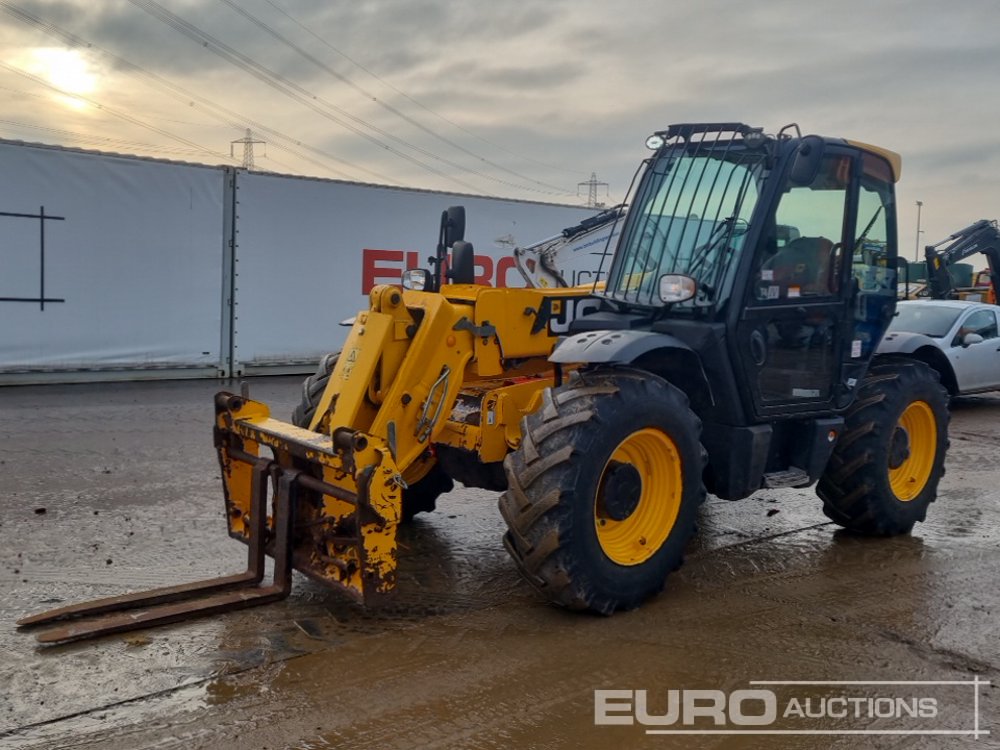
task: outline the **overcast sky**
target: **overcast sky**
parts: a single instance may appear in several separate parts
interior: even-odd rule
[[[505,0],[359,0],[0,0],[0,91],[3,97],[0,137],[212,163],[230,163],[230,143],[252,129],[258,169],[553,202],[583,202],[591,172],[608,185],[600,200],[621,201],[644,151],[645,136],[676,121],[742,121],[774,132],[797,121],[804,131],[870,142],[901,152],[904,172],[898,188],[901,251],[912,258],[916,237],[916,201],[923,201],[921,242],[937,240],[979,218],[1000,218],[1000,2],[993,0],[843,0],[839,2],[699,0]]]

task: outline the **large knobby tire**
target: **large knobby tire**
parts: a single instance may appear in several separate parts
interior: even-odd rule
[[[410,523],[416,514],[423,512],[433,512],[436,508],[436,500],[440,495],[450,492],[454,487],[454,483],[435,461],[427,470],[418,468],[419,478],[403,491],[400,523]],[[321,360],[315,373],[304,380],[302,387],[302,398],[299,405],[293,411],[291,420],[296,426],[308,429],[339,358],[339,351],[325,355]]]
[[[902,534],[911,531],[915,523],[924,520],[930,503],[935,500],[948,446],[948,394],[940,384],[938,374],[924,363],[915,361],[893,361],[873,366],[859,386],[855,402],[846,414],[845,427],[817,488],[826,515],[841,526],[862,534],[882,536]]]
[[[338,360],[340,352],[333,352],[325,355],[320,361],[315,373],[304,380],[302,386],[302,397],[300,403],[293,411],[291,421],[297,426],[308,429],[326,387]]]
[[[700,441],[700,421],[690,410],[684,393],[652,374],[617,367],[577,375],[569,384],[544,391],[542,407],[522,421],[522,444],[504,460],[509,487],[498,503],[508,529],[503,543],[525,578],[552,602],[569,608],[610,614],[617,610],[634,608],[663,589],[667,576],[682,564],[684,548],[696,530],[696,511],[706,495],[702,478],[706,455]]]

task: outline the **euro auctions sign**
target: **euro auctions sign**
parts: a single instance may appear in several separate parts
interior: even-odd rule
[[[652,696],[647,690],[595,690],[595,725],[627,725],[638,724],[651,727],[682,725],[690,727],[703,722],[713,726],[732,725],[736,727],[772,725],[778,719],[778,701],[774,691],[745,689],[726,693],[720,690],[666,690],[664,696]]]
[[[991,734],[983,725],[979,698],[991,684],[976,677],[971,680],[930,681],[750,681],[748,687],[731,690],[709,689],[598,689],[594,691],[594,724],[599,727],[639,727],[648,735],[858,735],[863,734],[888,735],[963,736],[976,740]]]
[[[363,253],[361,287],[361,294],[368,294],[373,286],[380,284],[399,284],[401,275],[404,270],[429,266],[425,255],[416,251],[364,248]],[[475,254],[475,283],[495,287],[524,287],[524,282],[516,268],[514,256],[503,256],[495,259],[489,255]]]

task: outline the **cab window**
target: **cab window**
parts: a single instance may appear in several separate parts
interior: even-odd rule
[[[836,257],[842,238],[852,159],[848,156],[832,155],[824,157],[816,177],[811,184],[803,186],[790,185],[782,197],[775,214],[773,236],[759,261],[755,290],[756,300],[785,300],[798,298],[831,296],[838,293]]]
[[[892,201],[892,177],[888,163],[872,154],[865,153],[862,157],[862,172],[852,262],[852,275],[859,291],[868,294],[895,296],[895,274],[894,263],[890,256],[890,225]]]

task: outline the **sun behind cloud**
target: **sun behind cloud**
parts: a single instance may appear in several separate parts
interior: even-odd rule
[[[83,55],[77,50],[61,48],[46,47],[30,50],[27,66],[31,72],[45,79],[51,84],[66,94],[57,98],[63,103],[74,108],[81,109],[87,107],[87,102],[77,97],[93,93],[97,88],[98,77]]]

